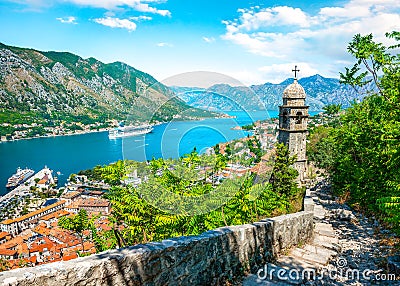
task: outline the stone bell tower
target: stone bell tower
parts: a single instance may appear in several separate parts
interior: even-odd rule
[[[296,65],[294,71],[295,75],[294,82],[285,89],[283,93],[283,104],[279,108],[279,134],[278,141],[287,145],[291,155],[297,155],[297,159],[293,166],[299,173],[298,181],[301,182],[305,179],[307,165],[306,150],[307,123],[308,119],[308,108],[310,107],[305,105],[305,101],[306,95],[303,87],[297,82],[297,72],[299,71]]]

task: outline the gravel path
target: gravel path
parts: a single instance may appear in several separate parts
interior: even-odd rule
[[[345,204],[340,204],[331,195],[330,186],[326,180],[320,179],[313,187],[307,190],[307,197],[311,197],[315,203],[314,210],[315,231],[314,240],[304,246],[293,249],[285,256],[278,257],[276,263],[267,265],[268,275],[274,269],[274,274],[266,277],[264,271],[250,275],[244,280],[243,285],[249,286],[258,285],[352,285],[400,285],[400,276],[399,269],[393,269],[388,267],[388,257],[393,256],[394,249],[390,242],[398,238],[392,233],[380,227],[379,222],[371,220],[352,210]],[[315,276],[310,279],[308,275],[310,269],[315,271]],[[280,270],[285,274],[280,276],[275,274]]]

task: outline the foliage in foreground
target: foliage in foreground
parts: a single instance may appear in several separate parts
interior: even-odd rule
[[[376,89],[367,91],[369,95],[360,103],[355,103],[340,116],[340,123],[334,127],[319,127],[311,132],[310,140],[312,144],[309,155],[313,159],[322,167],[326,168],[330,172],[333,186],[337,194],[347,199],[355,207],[364,211],[373,213],[392,225],[395,229],[400,230],[400,210],[397,199],[400,195],[400,55],[394,53],[399,44],[387,47],[374,41],[372,35],[362,36],[357,34],[349,45],[348,50],[356,59],[354,66],[346,69],[345,73],[340,75],[342,83],[350,84],[357,90],[372,81],[375,83]],[[387,33],[387,37],[400,41],[400,32]]]
[[[195,151],[178,160],[153,159],[145,168],[142,163],[128,162],[118,162],[103,168],[97,168],[97,173],[92,175],[101,177],[115,183],[107,195],[112,204],[112,214],[110,218],[113,230],[110,236],[102,240],[110,240],[114,243],[102,244],[110,247],[117,246],[121,247],[179,236],[200,234],[205,231],[223,226],[236,225],[254,222],[260,219],[293,211],[291,201],[301,199],[302,192],[294,181],[297,176],[297,171],[290,167],[295,157],[290,157],[286,146],[279,144],[276,150],[276,163],[273,169],[276,175],[270,184],[268,178],[251,173],[241,178],[226,179],[217,186],[215,182],[205,179],[212,177],[226,166],[227,155],[216,154],[213,158],[213,163],[209,156],[198,156]],[[130,169],[141,167],[141,172],[147,175],[149,179],[137,187],[117,185],[116,180],[124,180],[124,174]],[[60,225],[75,232],[81,237],[81,226],[85,225],[90,228],[90,222],[84,214],[78,214],[72,218],[80,223],[69,221]],[[214,167],[199,168],[208,164]],[[168,211],[168,206],[174,209]]]

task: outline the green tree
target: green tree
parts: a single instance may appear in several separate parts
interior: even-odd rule
[[[341,111],[342,107],[342,105],[340,104],[328,104],[323,107],[324,112],[328,115],[333,115],[337,114]]]
[[[113,227],[117,242],[120,247],[140,243],[152,241],[154,238],[156,223],[155,223],[157,211],[150,205],[146,201],[142,199],[136,189],[129,188],[113,187],[107,196],[107,198],[111,200],[113,207],[113,220],[115,224]],[[119,231],[120,226],[124,226],[123,231]]]
[[[399,210],[393,200],[400,196],[400,142],[400,54],[396,54],[399,43],[388,47],[381,43],[375,42],[372,35],[355,35],[348,47],[348,51],[356,60],[355,64],[340,74],[341,82],[353,86],[358,92],[368,94],[361,103],[355,103],[340,116],[340,124],[327,130],[320,140],[315,140],[314,150],[334,146],[333,152],[324,151],[316,152],[311,157],[329,170],[335,192],[347,199],[352,206],[380,215],[384,219],[394,219],[399,217]],[[400,32],[386,33],[387,37],[397,43],[400,41]],[[315,139],[312,134],[311,140]]]
[[[274,164],[274,168],[270,180],[272,187],[273,191],[287,199],[291,198],[299,192],[298,183],[297,185],[296,179],[299,173],[292,166],[296,160],[296,156],[291,156],[287,146],[282,143],[278,143],[275,147],[276,147],[276,155]]]
[[[59,226],[64,229],[69,230],[75,233],[79,237],[82,247],[82,251],[84,251],[84,231],[86,230],[90,230],[93,222],[89,220],[86,210],[82,209],[78,212],[78,214],[70,216],[69,217],[65,216],[61,217],[58,222],[58,226]]]
[[[78,182],[76,180],[76,174],[71,174],[69,178],[70,181],[74,183]]]
[[[348,52],[356,59],[356,63],[350,68],[345,68],[345,73],[340,73],[341,82],[350,85],[358,91],[372,81],[379,92],[377,93],[384,98],[394,109],[399,109],[398,105],[400,101],[399,91],[400,73],[399,68],[400,62],[400,58],[399,54],[395,54],[395,50],[400,47],[400,44],[395,44],[387,47],[384,44],[375,42],[372,34],[364,36],[357,34],[353,38],[348,47]],[[394,31],[390,33],[386,33],[386,37],[394,40],[400,42],[400,32]],[[377,89],[373,88],[366,92],[374,94]],[[370,79],[366,76],[373,77]]]
[[[22,212],[21,210],[21,215],[25,215],[29,212],[26,206],[26,204],[23,208]]]
[[[198,153],[196,151],[196,147],[190,154],[186,154],[183,159],[183,163],[184,162],[186,166],[191,167],[192,165],[196,166],[199,162],[200,164],[200,159]]]
[[[9,270],[10,268],[10,263],[6,260],[2,258],[0,258],[0,272]]]
[[[127,168],[127,161],[120,160],[107,166],[102,167],[101,177],[105,182],[110,184],[113,185],[119,185],[121,181],[122,180],[126,177],[127,171],[126,166]]]
[[[285,213],[290,209],[289,199],[292,194],[296,193],[297,186],[294,180],[297,175],[295,170],[287,166],[294,162],[292,157],[282,158],[289,155],[286,146],[280,146],[286,153],[278,152],[282,157],[276,166],[277,178],[274,185],[278,191],[274,190],[267,180],[250,174],[239,178],[225,179],[218,184],[204,179],[210,175],[217,172],[225,167],[227,158],[219,153],[215,156],[198,155],[195,151],[182,158],[176,160],[152,159],[147,166],[148,179],[136,188],[113,186],[106,195],[112,205],[112,213],[109,219],[112,223],[112,233],[95,233],[94,239],[112,241],[103,247],[119,246],[120,247],[185,235],[197,235],[207,230],[216,228],[221,226],[248,223],[276,214]],[[103,167],[100,171],[107,174],[114,173]],[[203,195],[210,195],[212,199],[201,200]],[[284,187],[289,185],[289,191]],[[283,195],[279,191],[283,192],[288,195]]]
[[[220,145],[218,144],[216,144],[213,148],[216,155],[220,154]]]
[[[261,161],[262,153],[261,146],[261,142],[257,139],[247,140],[248,149],[249,147],[250,152],[254,153],[256,157],[254,158],[254,162],[257,163]]]
[[[384,221],[388,223],[399,233],[400,233],[400,197],[384,197],[377,200],[378,206],[381,211],[384,215]]]
[[[232,155],[232,152],[231,147],[229,143],[227,143],[225,149],[225,153],[228,158]]]
[[[333,168],[336,155],[337,157],[336,148],[336,142],[332,136],[333,128],[328,126],[321,126],[323,125],[310,129],[309,140],[307,146],[307,155],[309,160],[316,162],[317,166],[326,170],[329,172]]]

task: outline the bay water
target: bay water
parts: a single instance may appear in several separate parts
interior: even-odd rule
[[[7,192],[5,186],[8,178],[14,173],[18,167],[31,169],[38,171],[46,165],[55,172],[60,172],[58,185],[63,186],[71,173],[76,173],[81,170],[92,168],[97,165],[105,165],[121,159],[129,159],[141,161],[157,158],[177,158],[192,151],[195,146],[197,151],[202,152],[218,143],[225,142],[247,136],[248,132],[240,130],[233,130],[234,127],[249,124],[258,120],[277,117],[278,111],[264,111],[246,112],[241,111],[237,112],[226,112],[236,118],[210,119],[195,121],[175,121],[155,126],[153,132],[145,135],[121,138],[110,140],[107,132],[100,132],[76,135],[38,138],[0,143],[0,196]]]

